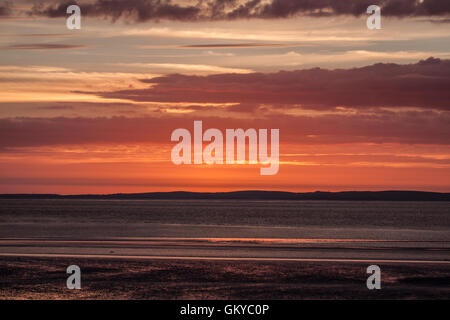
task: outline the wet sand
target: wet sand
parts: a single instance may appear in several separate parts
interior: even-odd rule
[[[68,257],[140,259],[159,259],[212,260],[259,261],[296,261],[380,263],[378,262],[445,264],[450,265],[450,241],[425,241],[350,239],[303,239],[293,238],[289,239],[275,238],[202,238],[150,237],[119,237],[103,239],[86,239],[55,237],[49,238],[0,238],[0,256],[53,257]]]
[[[89,258],[61,258],[2,257],[0,264],[0,299],[194,299],[371,299],[450,299],[450,270],[449,266],[435,265],[381,263],[382,279],[382,290],[368,290],[366,286],[366,263],[342,263],[226,261],[209,261],[116,259],[110,258],[95,259]],[[70,290],[66,288],[66,267],[72,264],[80,265],[82,274],[82,290]]]
[[[54,238],[0,238],[0,298],[5,299],[329,299],[450,299],[450,275],[449,244],[445,241],[406,241],[354,239],[286,239],[128,237],[100,239]],[[80,266],[82,273],[82,291],[73,291],[66,289],[66,267],[74,264]],[[373,264],[380,266],[382,274],[382,290],[368,290],[366,286],[366,268]]]

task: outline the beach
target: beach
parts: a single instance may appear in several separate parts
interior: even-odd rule
[[[7,299],[216,299],[421,299],[450,297],[450,253],[449,210],[447,202],[381,202],[319,201],[234,201],[44,200],[2,200],[0,219],[0,296]],[[71,265],[79,265],[82,276],[82,290],[68,290],[65,285],[67,277],[66,268]],[[369,276],[366,270],[369,265],[377,265],[381,268],[382,290],[367,290],[366,281]]]
[[[2,257],[0,265],[1,278],[0,283],[0,299],[180,299],[194,300],[205,299],[235,299],[239,300],[292,299],[448,299],[450,295],[450,267],[439,265],[414,265],[382,264],[382,290],[368,290],[366,286],[366,264],[344,263],[279,262],[209,261],[114,259],[90,259]],[[81,290],[70,290],[66,288],[66,266],[76,263],[82,270]]]

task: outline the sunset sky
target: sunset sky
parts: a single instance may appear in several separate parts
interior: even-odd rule
[[[253,189],[297,191],[388,190],[417,190],[450,192],[450,0],[191,0],[168,0],[0,1],[0,193],[58,193],[62,194],[170,191],[223,191]],[[193,120],[202,120],[204,128],[280,129],[280,169],[276,176],[259,176],[260,165],[174,165],[171,161],[171,132],[179,127],[193,131]],[[81,30],[67,30],[65,9],[71,4],[79,4],[82,15]],[[368,30],[366,9],[371,3],[381,6],[382,30]]]

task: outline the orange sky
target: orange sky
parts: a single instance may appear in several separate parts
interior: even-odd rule
[[[0,193],[105,193],[185,190],[194,191],[220,191],[254,189],[295,191],[386,190],[419,190],[449,192],[450,188],[450,28],[448,22],[435,23],[449,16],[447,11],[423,16],[419,13],[400,18],[386,10],[382,30],[368,30],[365,26],[365,15],[345,14],[318,18],[305,8],[281,17],[257,16],[258,8],[246,19],[204,17],[208,9],[204,7],[198,16],[147,18],[141,21],[135,17],[138,13],[118,5],[119,19],[114,22],[96,6],[85,6],[82,30],[66,30],[64,16],[43,11],[26,14],[32,9],[28,1],[19,1],[6,11],[0,9],[0,86]],[[276,176],[259,176],[260,165],[174,165],[171,160],[171,132],[178,128],[186,128],[193,132],[193,120],[202,120],[204,129],[280,128],[280,169]],[[44,1],[44,8],[57,8]],[[85,0],[86,4],[95,4],[96,0]],[[326,9],[334,13],[332,4]],[[189,1],[178,2],[184,7]]]

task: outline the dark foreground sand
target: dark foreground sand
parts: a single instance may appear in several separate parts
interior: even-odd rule
[[[110,259],[89,259],[2,257],[0,263],[0,299],[7,299],[359,299],[450,299],[450,269],[448,265],[399,265],[381,264],[382,276],[382,290],[367,290],[366,285],[366,264],[340,263],[285,262],[250,262],[159,260],[133,261]],[[70,290],[66,288],[66,267],[72,264],[80,265],[82,272],[82,290]]]

